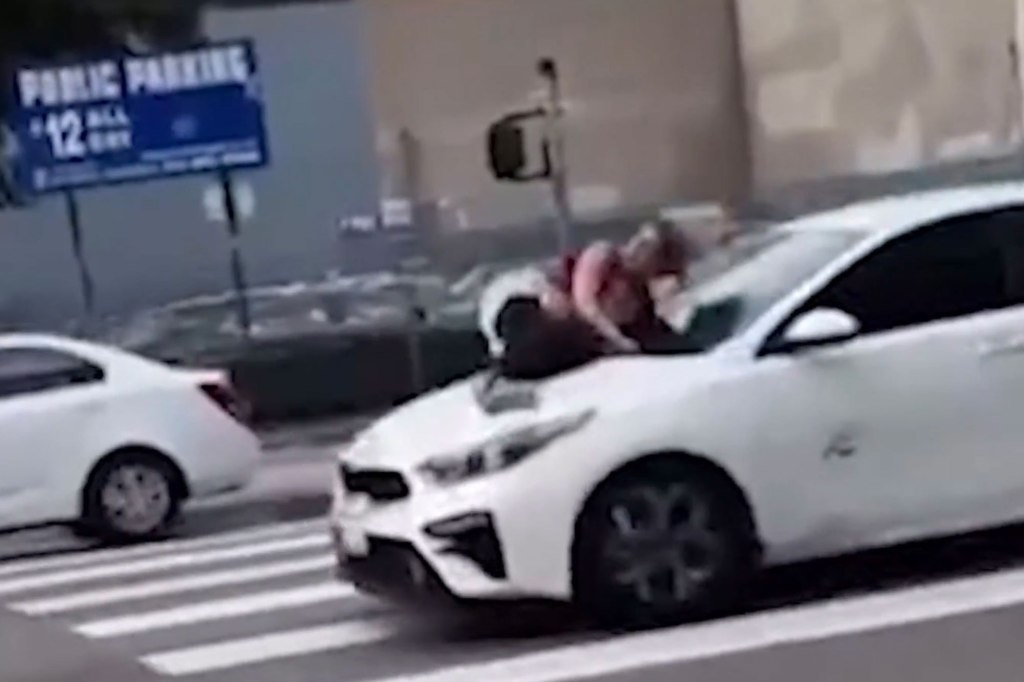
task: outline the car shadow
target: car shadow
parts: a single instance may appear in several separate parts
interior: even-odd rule
[[[846,598],[1024,567],[1024,528],[1023,524],[956,537],[924,541],[834,558],[807,562],[768,570],[755,579],[743,604],[718,617],[735,617],[841,598]],[[444,614],[441,618],[431,613],[432,627],[421,632],[421,636],[451,642],[478,643],[537,640],[598,634],[577,611],[563,604],[533,602],[522,604],[488,604]]]

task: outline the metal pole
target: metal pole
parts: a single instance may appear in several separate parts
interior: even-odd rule
[[[418,394],[427,389],[422,345],[422,335],[426,329],[426,313],[418,301],[414,301],[412,307],[410,334],[408,338],[409,348],[409,353],[414,390]]]
[[[95,316],[95,287],[84,253],[79,206],[73,189],[64,191],[66,209],[71,238],[73,253],[78,270],[84,306],[86,330],[91,332],[94,328]]]
[[[249,340],[251,333],[251,315],[247,293],[248,289],[241,251],[238,211],[230,173],[227,169],[222,169],[219,173],[220,184],[224,199],[225,213],[230,241],[232,280],[235,289],[238,315],[241,328],[245,339]]]
[[[546,137],[551,153],[551,187],[556,212],[559,248],[564,253],[572,247],[572,217],[568,194],[568,171],[565,150],[565,137],[563,121],[563,103],[557,66],[553,59],[545,58],[538,63],[538,73],[546,83],[547,99],[545,108],[547,113],[547,133]]]
[[[0,121],[0,209],[9,206],[14,206],[17,202],[13,167],[14,163],[13,143],[13,135],[8,126]]]

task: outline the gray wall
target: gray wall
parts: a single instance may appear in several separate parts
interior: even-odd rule
[[[847,0],[738,0],[757,189],[764,191],[795,183],[836,176],[881,175],[937,165],[999,156],[1013,151],[1021,140],[1021,94],[1017,68],[1008,47],[1016,41],[1018,0],[992,0],[970,3],[959,0],[889,0],[878,2]]]
[[[548,56],[557,59],[564,87],[570,191],[577,216],[598,217],[646,204],[737,200],[746,194],[748,168],[739,56],[732,0],[362,0],[369,43],[370,95],[378,128],[377,147],[384,173],[385,194],[440,204],[449,224],[483,227],[533,220],[552,213],[547,187],[541,184],[521,185],[495,182],[486,171],[484,133],[491,122],[507,112],[536,105],[529,96],[540,84],[534,71],[537,58]]]
[[[284,7],[211,11],[205,18],[205,30],[211,38],[254,37],[264,77],[272,160],[271,168],[239,175],[253,185],[258,202],[254,219],[243,226],[243,246],[250,283],[268,284],[320,277],[341,263],[336,228],[339,219],[348,215],[374,213],[378,198],[374,134],[365,91],[359,9],[356,3],[294,4]],[[83,192],[80,197],[86,251],[96,280],[98,309],[101,314],[119,314],[194,295],[222,291],[230,287],[228,242],[222,225],[207,222],[202,204],[203,191],[213,178],[197,177]],[[81,313],[81,299],[61,197],[51,197],[28,210],[0,212],[0,326],[56,327]]]

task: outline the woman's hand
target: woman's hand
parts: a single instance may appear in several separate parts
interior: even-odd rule
[[[561,291],[553,287],[549,287],[543,294],[541,298],[542,304],[547,311],[558,319],[566,319],[572,316],[575,312],[571,298]]]

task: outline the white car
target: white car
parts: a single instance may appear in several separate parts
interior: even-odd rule
[[[479,376],[435,391],[387,414],[342,453],[331,518],[340,576],[370,591],[405,599],[435,593],[465,601],[534,598],[574,601],[607,624],[652,624],[708,615],[736,597],[757,568],[1024,520],[1024,184],[1014,183],[943,190],[856,204],[773,227],[738,263],[690,292],[698,303],[684,334],[688,350],[670,356],[609,358],[535,384],[515,384]]]
[[[0,532],[52,524],[71,523],[79,532],[119,541],[146,539],[163,532],[176,517],[184,501],[244,487],[253,477],[260,455],[259,441],[244,423],[246,410],[221,372],[175,369],[110,348],[56,336],[0,335]]]

